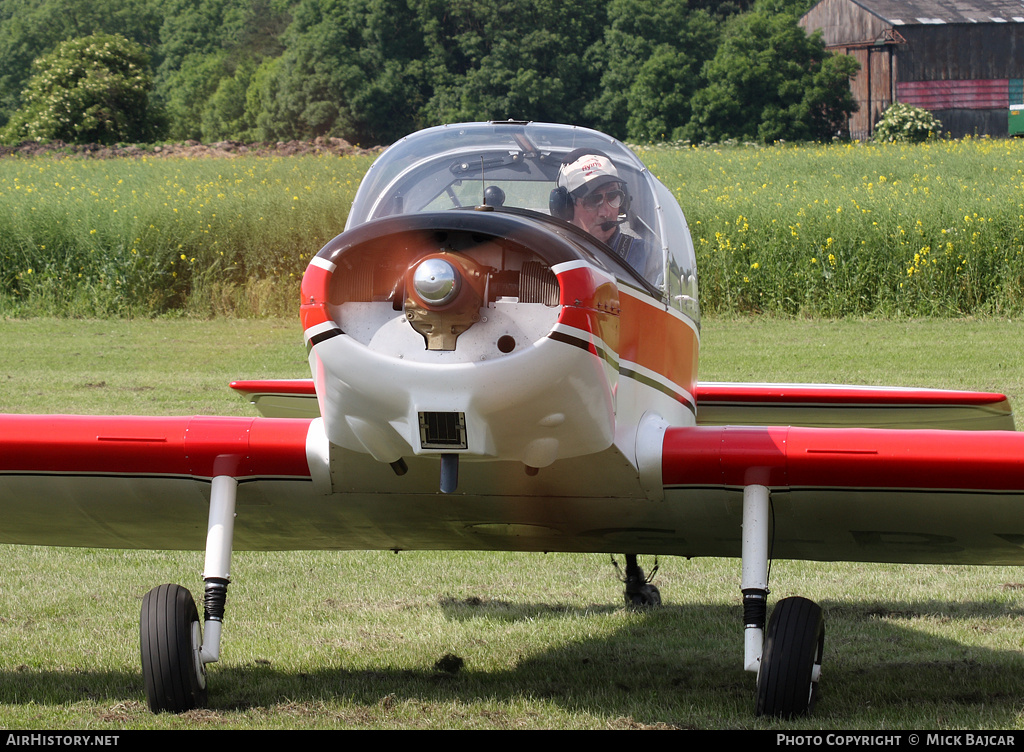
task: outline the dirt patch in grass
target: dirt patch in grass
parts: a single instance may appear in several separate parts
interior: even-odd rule
[[[226,141],[204,144],[191,140],[185,142],[151,145],[123,144],[110,145],[92,144],[69,144],[60,140],[44,143],[28,141],[12,146],[0,145],[0,157],[37,157],[41,156],[70,157],[89,159],[108,159],[130,157],[162,158],[167,157],[208,158],[229,158],[243,155],[254,156],[293,156],[330,154],[341,156],[372,154],[382,151],[382,147],[365,148],[353,145],[344,139],[321,137],[311,141],[300,141],[249,143]]]

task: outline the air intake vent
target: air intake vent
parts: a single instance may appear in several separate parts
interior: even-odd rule
[[[461,412],[419,412],[420,440],[422,449],[439,449],[448,450],[468,448],[465,414]]]

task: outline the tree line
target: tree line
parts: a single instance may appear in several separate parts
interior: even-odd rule
[[[819,36],[808,36],[796,23],[812,0],[309,0],[0,0],[0,141],[45,140],[112,142],[174,140],[272,141],[337,136],[362,145],[386,144],[422,127],[447,122],[516,119],[572,123],[592,127],[629,141],[826,140],[840,133],[854,105],[848,83],[857,66],[851,58],[827,53]]]

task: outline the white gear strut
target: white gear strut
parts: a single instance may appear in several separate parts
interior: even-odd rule
[[[765,621],[767,602],[768,548],[770,515],[769,500],[770,492],[765,486],[753,485],[744,487],[742,529],[742,563],[741,586],[744,602],[744,669],[753,673],[759,670],[763,648]]]
[[[230,581],[230,572],[237,487],[237,480],[230,476],[215,476],[212,481],[204,573],[206,588],[204,603],[204,638],[201,650],[201,659],[204,664],[218,661],[223,615],[227,586]]]

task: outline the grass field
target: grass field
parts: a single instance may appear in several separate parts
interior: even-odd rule
[[[943,316],[984,313],[1016,313],[1024,300],[1024,203],[1021,190],[1024,177],[1024,144],[1015,139],[968,139],[917,144],[845,144],[640,151],[641,157],[675,195],[689,218],[701,272],[701,301],[706,311],[776,312],[834,316],[866,314]]]
[[[1024,140],[968,139],[911,145],[841,144],[767,147],[639,148],[640,157],[677,197],[689,220],[701,272],[701,299],[705,312],[765,312],[833,317],[851,315],[921,316],[1016,315],[1024,310]],[[357,184],[372,159],[364,157],[79,160],[42,158],[0,160],[0,315],[149,316],[169,311],[250,316],[289,315],[308,258],[343,227]]]
[[[183,308],[200,315],[239,313],[246,316],[291,313],[299,281],[311,255],[342,230],[359,180],[373,159],[369,157],[302,157],[243,157],[235,159],[119,159],[98,161],[44,158],[0,160],[0,312],[69,315],[151,315]]]
[[[823,604],[828,628],[821,702],[812,718],[786,723],[752,718],[754,677],[743,672],[738,561],[662,559],[657,581],[667,605],[653,613],[625,611],[613,569],[604,556],[406,552],[235,554],[221,662],[211,669],[210,708],[176,716],[151,716],[145,706],[138,655],[138,613],[142,595],[156,583],[177,582],[199,591],[202,553],[53,549],[5,546],[0,574],[0,728],[678,728],[995,729],[1024,727],[1024,638],[1022,612],[1024,573],[1014,568],[933,567],[775,562],[772,571],[773,598],[802,594]],[[251,414],[225,387],[234,378],[300,377],[308,374],[297,320],[132,320],[0,319],[0,411],[168,414]],[[710,316],[702,332],[703,380],[805,380],[1003,390],[1020,404],[1024,396],[1024,328],[1006,319],[818,320]],[[449,653],[465,664],[455,675],[434,668]]]

